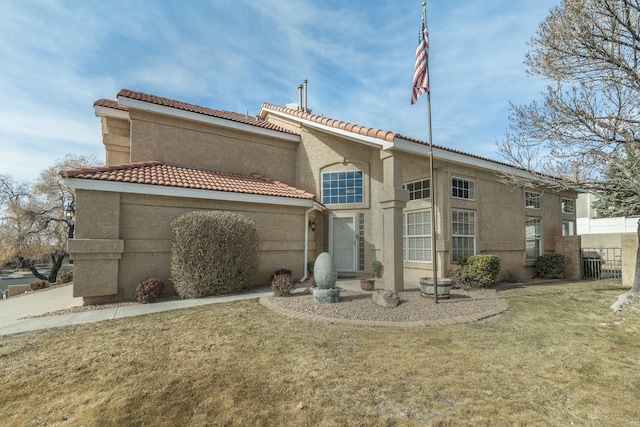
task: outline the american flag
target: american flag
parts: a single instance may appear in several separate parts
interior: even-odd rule
[[[428,61],[429,49],[428,28],[426,24],[426,17],[423,9],[423,16],[416,51],[411,104],[414,104],[422,94],[429,92],[430,89],[429,84]]]

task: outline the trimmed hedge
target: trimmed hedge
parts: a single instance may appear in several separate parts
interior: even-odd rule
[[[565,255],[553,253],[542,255],[536,259],[534,267],[535,276],[544,279],[554,279],[563,277],[565,272]]]
[[[255,225],[252,220],[238,213],[222,211],[207,211],[183,214],[171,223],[174,235],[172,251],[171,274],[177,294],[183,298],[196,298],[206,296],[236,293],[250,287],[259,265],[258,234]]]
[[[463,259],[459,266],[453,266],[449,271],[453,284],[463,289],[485,288],[494,284],[500,271],[500,258],[494,255],[474,255]]]

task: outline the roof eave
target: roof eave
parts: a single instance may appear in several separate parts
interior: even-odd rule
[[[300,207],[316,207],[320,210],[325,210],[324,206],[320,204],[314,199],[277,196],[233,192],[187,188],[148,184],[94,180],[82,178],[70,178],[66,177],[65,181],[68,188],[75,189],[134,194],[153,195],[170,197],[189,198],[248,203],[267,204],[274,205]]]
[[[350,140],[361,143],[365,145],[385,150],[393,148],[393,142],[383,139],[360,134],[315,122],[304,118],[295,116],[264,106],[260,110],[259,116],[263,118],[265,113],[272,114],[281,117],[290,119],[311,128],[317,129],[332,134],[337,135]]]
[[[231,120],[183,110],[129,98],[119,95],[118,100],[119,104],[126,107],[170,116],[184,119],[233,129],[255,134],[277,138],[296,142],[300,142],[300,136],[263,128]]]
[[[95,115],[98,117],[109,117],[122,119],[129,120],[129,115],[128,111],[126,111],[119,109],[96,105],[94,108]]]

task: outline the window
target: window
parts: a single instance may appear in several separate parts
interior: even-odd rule
[[[562,223],[562,235],[565,236],[571,236],[575,235],[575,225],[574,221],[563,220]]]
[[[525,232],[526,238],[526,261],[535,261],[542,254],[541,235],[541,219],[539,218],[527,217],[526,220]]]
[[[349,171],[345,172],[335,172],[323,173],[322,180],[322,202],[325,204],[342,204],[363,203],[363,176],[362,171]]]
[[[476,225],[475,211],[452,209],[452,262],[456,263],[460,262],[465,258],[472,255],[475,255]]]
[[[525,195],[525,207],[530,208],[537,209],[541,209],[541,195],[540,193],[530,192],[526,192]]]
[[[470,180],[459,178],[452,177],[451,181],[452,193],[452,197],[471,200],[475,200],[475,182]]]
[[[403,184],[403,188],[409,191],[409,201],[415,200],[426,199],[430,198],[430,179],[420,180]]]
[[[403,255],[405,261],[431,261],[431,214],[430,210],[406,212],[403,217]]]
[[[562,198],[561,202],[562,208],[562,213],[567,214],[574,214],[575,210],[575,201],[572,199]]]

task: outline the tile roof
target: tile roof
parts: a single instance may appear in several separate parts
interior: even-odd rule
[[[153,185],[250,194],[291,198],[315,200],[315,195],[258,174],[246,174],[195,169],[168,165],[158,162],[142,162],[104,167],[82,168],[60,172],[64,178],[69,178]]]
[[[228,120],[289,134],[298,135],[289,130],[267,121],[247,114],[243,114],[222,110],[218,110],[167,98],[126,89],[121,89],[117,96],[119,98],[125,98],[140,101],[184,111],[195,113]],[[98,102],[107,100],[99,100]]]
[[[95,108],[97,106],[104,107],[121,110],[123,111],[127,111],[127,108],[124,107],[119,105],[117,101],[108,99],[100,99],[96,101],[93,104]]]
[[[278,106],[267,103],[263,103],[261,110],[265,108],[271,109],[289,115],[328,126],[366,136],[382,139],[392,143],[398,134],[390,131],[382,130],[336,120],[291,108]]]
[[[396,138],[422,145],[429,145],[429,143],[415,138],[409,137],[390,131],[373,128],[342,121],[340,121],[317,115],[292,108],[283,107],[267,103],[263,103],[260,111],[267,109],[273,110],[291,116],[346,131],[365,136],[377,138],[390,142],[394,142]],[[494,163],[500,165],[518,169],[522,169],[516,166],[503,162],[444,146],[433,144],[434,148]]]

